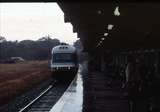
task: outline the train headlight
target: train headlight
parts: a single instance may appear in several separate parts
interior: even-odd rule
[[[72,68],[68,67],[69,70]]]

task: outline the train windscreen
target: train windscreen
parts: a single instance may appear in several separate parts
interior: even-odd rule
[[[53,58],[52,59],[54,60],[51,60],[55,63],[59,63],[68,62],[76,62],[77,60],[76,59],[76,55],[72,53],[55,53],[54,55],[53,53]]]

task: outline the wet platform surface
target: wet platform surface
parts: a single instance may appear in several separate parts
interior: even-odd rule
[[[80,68],[76,77],[72,82],[69,87],[63,95],[59,100],[53,107],[50,111],[51,112],[82,112],[83,95],[83,88],[82,84],[83,84],[81,76],[81,65]]]
[[[124,91],[122,91],[121,86],[121,82],[118,80],[114,79],[114,80],[106,75],[106,74],[95,71],[88,71],[87,68],[86,64],[85,64],[80,67],[80,70],[75,81],[73,81],[71,85],[60,99],[54,106],[50,111],[51,112],[129,112],[129,106],[128,101],[124,96]]]

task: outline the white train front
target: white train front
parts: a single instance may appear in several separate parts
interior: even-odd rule
[[[52,49],[51,62],[51,71],[53,74],[53,76],[58,75],[55,77],[59,76],[57,77],[62,77],[59,75],[62,75],[57,73],[61,73],[64,72],[65,75],[67,75],[67,77],[68,77],[77,73],[78,69],[78,62],[76,48],[70,45],[62,44],[63,45],[59,45],[55,47]],[[71,74],[67,74],[68,72]]]

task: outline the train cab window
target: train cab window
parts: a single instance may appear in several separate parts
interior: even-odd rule
[[[56,63],[63,62],[75,62],[76,58],[76,56],[72,53],[57,53],[53,54],[53,62],[58,62]]]

